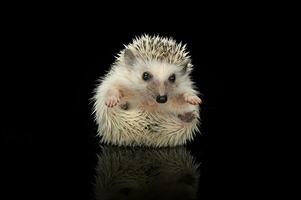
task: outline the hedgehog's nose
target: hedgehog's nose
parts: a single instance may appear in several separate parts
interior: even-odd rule
[[[167,95],[163,95],[163,96],[158,95],[156,98],[156,101],[159,103],[166,103],[167,101]]]

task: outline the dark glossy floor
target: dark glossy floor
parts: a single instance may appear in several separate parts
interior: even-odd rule
[[[201,163],[196,161],[196,159],[185,147],[157,149],[131,148],[123,148],[107,146],[104,146],[99,154],[98,154],[93,191],[96,199],[195,199],[199,194],[199,183],[201,176],[200,167]]]

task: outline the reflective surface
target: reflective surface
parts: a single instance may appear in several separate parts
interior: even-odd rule
[[[200,167],[201,163],[196,161],[195,157],[184,147],[168,148],[159,149],[145,148],[116,147],[112,146],[103,146],[99,154],[95,172],[94,191],[95,199],[99,200],[102,199],[197,199],[199,196],[198,192],[200,173]]]

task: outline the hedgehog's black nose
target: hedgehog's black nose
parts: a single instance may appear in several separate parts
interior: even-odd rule
[[[167,95],[163,95],[163,96],[158,95],[156,98],[156,101],[159,103],[166,103],[167,101]]]

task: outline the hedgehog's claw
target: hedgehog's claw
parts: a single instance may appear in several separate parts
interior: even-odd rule
[[[193,105],[201,104],[202,102],[202,101],[198,96],[192,95],[185,95],[184,98],[185,102],[186,102]]]
[[[115,96],[110,96],[110,98],[109,96],[105,102],[105,105],[111,108],[115,106],[120,102],[120,98],[119,98]]]

